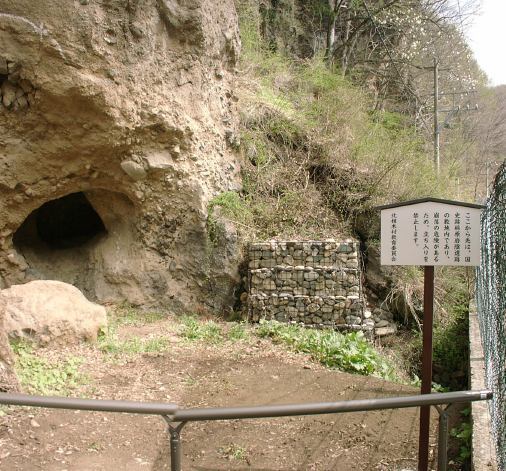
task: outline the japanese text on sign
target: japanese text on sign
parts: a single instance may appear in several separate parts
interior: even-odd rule
[[[389,208],[381,210],[381,263],[385,265],[455,265],[470,266],[479,265],[480,259],[480,209],[476,208],[436,202],[431,201]]]

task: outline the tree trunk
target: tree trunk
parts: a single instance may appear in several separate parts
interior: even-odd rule
[[[330,63],[333,57],[333,52],[335,41],[335,29],[336,25],[337,15],[338,0],[329,0],[329,8],[331,11],[327,27],[326,43],[325,60]]]

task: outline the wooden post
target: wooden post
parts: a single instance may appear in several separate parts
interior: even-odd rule
[[[421,394],[430,394],[432,383],[432,346],[433,324],[434,286],[434,266],[424,266],[424,306],[423,329],[422,377]],[[418,471],[427,471],[428,467],[429,438],[430,424],[430,406],[421,406],[420,411],[419,447]]]

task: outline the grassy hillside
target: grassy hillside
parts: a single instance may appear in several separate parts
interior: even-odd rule
[[[285,237],[312,238],[352,234],[355,219],[378,204],[429,195],[443,197],[452,197],[447,181],[450,177],[448,168],[438,178],[433,170],[430,148],[419,136],[406,118],[398,113],[371,111],[371,102],[365,90],[327,67],[321,58],[299,60],[268,49],[257,32],[252,11],[240,10],[243,49],[238,89],[241,124],[241,151],[244,157],[243,193],[222,195],[213,204],[222,207],[225,214],[246,227],[250,238]]]

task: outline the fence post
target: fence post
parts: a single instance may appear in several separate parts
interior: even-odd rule
[[[176,423],[171,423],[169,418],[165,417],[165,419],[168,423],[168,426],[170,438],[170,451],[171,467],[171,471],[182,471],[182,451],[180,433],[186,422]]]
[[[451,404],[446,408],[439,406],[435,406],[439,413],[438,441],[438,471],[446,471],[447,467],[448,433],[448,422],[449,416],[447,410],[451,405]]]

